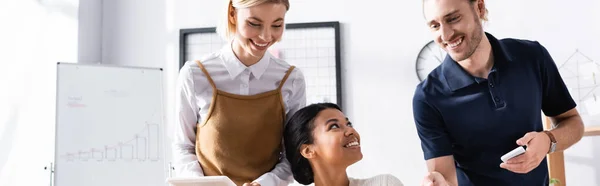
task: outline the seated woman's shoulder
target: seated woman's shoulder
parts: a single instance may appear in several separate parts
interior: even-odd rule
[[[357,179],[351,178],[350,181],[350,186],[403,186],[403,184],[399,179],[394,176],[390,174],[382,174],[380,175],[374,176],[370,178],[364,179]]]
[[[378,175],[372,178],[375,178],[380,181],[378,183],[382,185],[395,186],[403,186],[403,183],[396,177],[390,174],[381,174],[383,175]]]

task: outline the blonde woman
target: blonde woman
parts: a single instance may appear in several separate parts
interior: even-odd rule
[[[273,186],[288,185],[292,180],[290,166],[284,155],[282,145],[282,134],[286,118],[306,105],[305,81],[301,71],[268,53],[267,49],[280,39],[284,31],[285,15],[289,8],[289,0],[228,0],[226,19],[217,28],[220,35],[229,41],[221,50],[196,61],[189,61],[181,68],[178,80],[178,94],[176,105],[178,119],[174,128],[175,135],[173,147],[176,171],[178,176],[212,176],[223,175],[228,177],[238,185],[252,185]]]

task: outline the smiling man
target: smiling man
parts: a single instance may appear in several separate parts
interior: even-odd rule
[[[483,0],[423,0],[423,8],[424,16],[436,43],[448,53],[443,63],[431,72],[427,78],[417,86],[413,100],[413,113],[425,160],[430,173],[423,181],[423,185],[458,185],[462,186],[481,185],[491,186],[498,185],[518,185],[537,186],[548,185],[548,171],[545,157],[549,153],[566,149],[581,139],[583,132],[583,123],[576,109],[576,105],[569,93],[552,58],[544,47],[535,41],[512,39],[497,39],[492,35],[483,31],[482,22],[486,20],[487,10]],[[524,154],[502,163],[500,156],[519,146],[528,146]],[[555,127],[551,130],[543,131],[541,111],[550,117]]]

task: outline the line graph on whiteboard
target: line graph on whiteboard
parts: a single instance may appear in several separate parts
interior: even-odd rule
[[[87,161],[109,161],[107,162],[123,161],[155,162],[160,160],[160,152],[159,125],[155,123],[146,121],[144,128],[140,132],[136,133],[129,139],[108,145],[86,149],[82,149],[72,152],[66,153],[60,156],[68,162]]]

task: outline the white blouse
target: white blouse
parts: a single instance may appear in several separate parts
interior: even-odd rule
[[[402,182],[397,178],[392,175],[388,174],[382,174],[384,175],[379,175],[369,178],[365,179],[361,179],[349,178],[349,186],[403,186]]]
[[[205,75],[194,61],[189,61],[182,67],[177,81],[176,106],[176,113],[178,117],[173,128],[174,132],[173,147],[174,166],[177,176],[203,176],[203,172],[198,162],[195,152],[196,126],[207,115],[212,99],[213,90]],[[210,75],[219,90],[240,95],[253,95],[276,89],[290,67],[285,61],[276,58],[267,51],[259,62],[249,67],[245,66],[234,54],[230,43],[217,52],[209,55],[200,60]],[[296,67],[282,87],[282,94],[287,118],[306,105],[305,80],[301,71]],[[288,185],[293,179],[289,163],[284,156],[272,171],[261,176],[255,181],[264,186]]]

